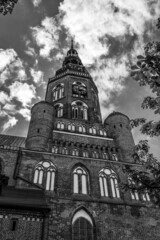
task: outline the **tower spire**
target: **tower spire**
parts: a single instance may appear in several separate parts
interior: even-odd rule
[[[71,39],[71,49],[75,48],[74,47],[74,42],[72,37]]]

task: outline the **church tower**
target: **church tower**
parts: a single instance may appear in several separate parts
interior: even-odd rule
[[[55,77],[49,79],[46,95],[46,99],[45,100],[53,105],[56,111],[56,117],[62,117],[67,119],[71,119],[81,121],[82,123],[89,122],[93,122],[100,123],[102,122],[98,97],[98,91],[96,86],[90,75],[86,69],[83,65],[79,57],[77,52],[73,46],[73,40],[71,46],[71,47],[66,56],[63,62],[62,68],[56,71]]]
[[[40,240],[111,240],[140,240],[159,239],[160,233],[160,226],[159,222],[160,212],[152,207],[149,194],[145,192],[140,194],[135,191],[122,192],[121,184],[132,180],[124,172],[126,166],[141,168],[132,158],[134,143],[128,117],[120,112],[112,112],[103,123],[101,114],[97,88],[91,76],[83,64],[73,45],[73,40],[71,46],[59,70],[57,70],[55,76],[49,79],[46,93],[45,100],[37,103],[31,108],[31,118],[27,138],[8,136],[0,136],[0,173],[5,180],[9,176],[8,186],[3,186],[0,197],[0,239],[5,240],[9,239]]]

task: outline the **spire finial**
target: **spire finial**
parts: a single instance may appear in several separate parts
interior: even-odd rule
[[[74,42],[72,37],[71,40],[71,49],[75,48],[73,47],[74,43]]]

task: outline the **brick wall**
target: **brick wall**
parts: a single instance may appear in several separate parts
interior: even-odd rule
[[[3,240],[41,240],[43,219],[41,215],[37,213],[35,216],[32,212],[21,212],[20,214],[18,210],[17,213],[14,209],[10,210],[10,213],[8,210],[0,209],[0,239]],[[16,221],[16,224],[13,227],[13,221]]]

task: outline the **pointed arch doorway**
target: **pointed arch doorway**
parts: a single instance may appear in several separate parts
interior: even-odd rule
[[[93,222],[91,218],[87,212],[85,210],[81,209],[82,210],[77,211],[74,216],[72,220],[72,240],[94,240],[94,227]]]

